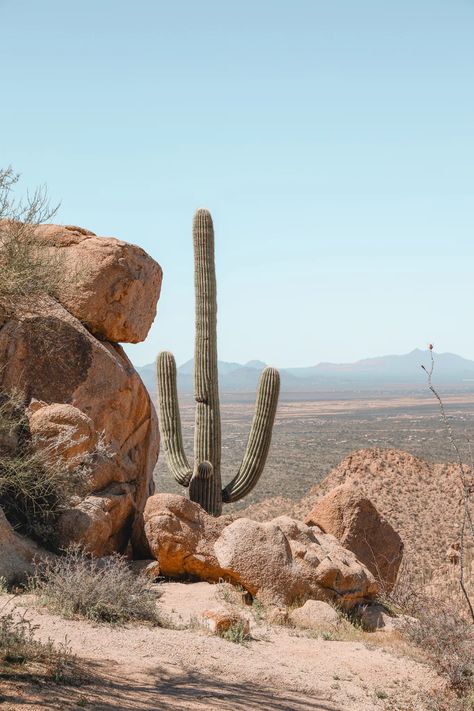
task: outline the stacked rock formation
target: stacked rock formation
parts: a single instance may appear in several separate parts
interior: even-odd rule
[[[82,228],[44,225],[35,229],[39,247],[61,255],[69,276],[55,299],[48,297],[25,304],[0,318],[0,387],[7,392],[14,390],[22,392],[32,433],[47,446],[57,439],[61,455],[67,462],[89,454],[90,475],[86,492],[59,519],[59,545],[63,547],[75,542],[82,544],[97,556],[126,549],[148,496],[153,490],[152,474],[159,452],[159,434],[156,414],[147,391],[119,343],[134,343],[144,340],[153,321],[160,292],[162,273],[160,266],[140,248],[113,238],[101,238]]]
[[[374,598],[379,589],[376,579],[351,551],[345,549],[332,535],[285,516],[263,523],[243,518],[233,520],[231,516],[211,517],[197,504],[179,496],[167,494],[156,494],[148,499],[144,514],[144,531],[151,555],[158,561],[162,573],[173,577],[192,576],[210,582],[224,580],[240,586],[263,602],[279,605],[289,605],[311,599],[329,602],[348,608]]]

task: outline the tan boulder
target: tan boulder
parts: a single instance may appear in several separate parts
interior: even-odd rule
[[[2,509],[0,507],[0,579],[2,579],[9,585],[22,583],[26,581],[27,577],[34,572],[34,563],[52,556],[37,545],[28,539],[21,536],[14,532],[7,520]]]
[[[72,434],[72,450],[89,456],[88,464],[90,475],[86,493],[76,505],[64,514],[60,522],[60,546],[76,542],[85,543],[94,554],[101,555],[126,548],[133,526],[153,488],[152,474],[158,456],[159,438],[156,414],[144,385],[120,346],[98,340],[75,318],[51,298],[43,300],[7,319],[0,332],[0,387],[7,391],[14,389],[23,391],[27,404],[31,403],[30,420],[37,439],[51,440],[56,435]],[[101,435],[102,448],[97,447],[97,433]]]
[[[136,343],[145,339],[156,314],[156,307],[161,287],[162,269],[142,248],[111,237],[98,237],[94,233],[74,226],[42,225],[36,228],[36,234],[40,241],[60,256],[65,266],[71,273],[70,283],[66,280],[58,295],[59,300],[65,308],[98,337],[114,342]]]
[[[156,494],[148,499],[144,512],[144,532],[151,555],[158,561],[163,574],[173,577],[192,575],[206,581],[217,582],[222,578],[222,570],[213,550],[214,542],[231,519],[227,516],[216,518],[210,516],[198,505],[182,496],[169,494]]]
[[[204,610],[197,618],[198,624],[213,634],[221,636],[226,632],[233,628],[239,631],[243,638],[248,638],[250,634],[250,628],[249,621],[241,615],[234,611],[230,611],[223,608]]]
[[[390,591],[394,586],[403,555],[403,543],[399,535],[386,519],[382,517],[370,501],[348,482],[335,488],[319,500],[305,519],[305,523],[310,526],[317,526],[324,531],[335,536],[343,546],[353,552],[361,562],[365,564],[386,592]]]
[[[260,523],[244,518],[233,521],[230,517],[212,518],[200,506],[180,496],[159,493],[148,500],[144,513],[144,532],[151,552],[158,561],[163,574],[177,577],[191,575],[210,582],[222,579],[242,586],[250,593],[267,604],[290,605],[296,600],[317,599],[336,602],[342,606],[350,607],[365,599],[371,599],[379,589],[371,573],[357,559],[354,554],[342,547],[335,538],[287,517],[281,517],[267,523]]]
[[[289,620],[297,627],[308,629],[315,631],[334,631],[343,626],[344,621],[335,609],[327,603],[319,600],[307,600],[302,606],[290,611],[289,616]]]

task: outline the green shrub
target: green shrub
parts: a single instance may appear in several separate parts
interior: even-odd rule
[[[249,636],[246,630],[246,626],[245,622],[239,620],[234,623],[227,629],[219,632],[218,636],[227,641],[239,644],[245,645],[249,638]]]

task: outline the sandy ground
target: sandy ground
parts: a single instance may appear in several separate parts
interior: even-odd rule
[[[256,619],[252,609],[237,605],[240,612],[251,620],[251,639],[245,646],[229,642],[196,629],[193,621],[201,610],[230,605],[222,597],[222,588],[204,583],[189,584],[165,583],[158,605],[165,616],[176,624],[192,626],[182,629],[154,628],[136,625],[113,627],[76,620],[67,620],[35,608],[31,598],[20,598],[17,603],[27,607],[27,614],[37,628],[36,636],[44,640],[51,639],[58,643],[67,642],[74,654],[85,661],[92,680],[78,687],[32,683],[28,679],[0,680],[3,710],[96,709],[173,710],[218,709],[223,711],[253,709],[265,711],[373,711],[380,709],[397,709],[401,711],[420,711],[422,698],[441,683],[435,674],[411,655],[400,641],[377,635],[358,634],[346,641],[330,641],[289,627],[270,626]]]

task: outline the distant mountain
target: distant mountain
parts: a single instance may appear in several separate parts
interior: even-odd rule
[[[421,368],[422,363],[429,370],[431,362],[429,350],[416,349],[407,354],[401,355],[391,355],[360,360],[354,363],[346,364],[320,363],[310,368],[290,368],[286,371],[300,378],[311,379],[314,383],[320,379],[334,380],[350,383],[359,382],[393,384],[403,383],[410,384],[415,384],[426,381],[426,375]],[[435,376],[436,382],[462,383],[468,381],[474,381],[474,361],[468,360],[452,353],[435,353]]]
[[[267,365],[267,364],[262,361],[258,360],[249,360],[244,366],[245,368],[254,369],[260,371],[264,369]]]
[[[399,389],[404,386],[409,389],[418,389],[426,387],[426,376],[421,367],[422,363],[428,370],[430,366],[430,352],[416,349],[406,355],[390,355],[366,359],[347,364],[321,363],[314,366],[280,369],[282,388],[282,392],[301,392]],[[218,361],[220,391],[229,393],[254,391],[257,386],[261,372],[266,364],[259,360],[252,360],[244,364]],[[436,384],[474,389],[474,362],[450,353],[435,353],[434,379]],[[193,358],[178,368],[178,389],[183,393],[193,392]],[[156,377],[154,363],[136,368],[151,393],[156,394]]]

